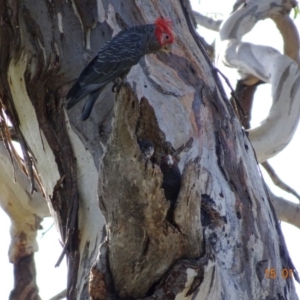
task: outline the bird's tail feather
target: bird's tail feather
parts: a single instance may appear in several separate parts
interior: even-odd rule
[[[67,105],[67,109],[70,109],[80,101],[80,100],[86,96],[85,90],[84,88],[83,90],[78,81],[77,81],[69,91],[67,95],[67,101],[68,101]]]
[[[90,94],[88,99],[83,107],[81,116],[81,120],[84,121],[90,116],[91,112],[96,101],[99,96],[100,93],[102,89],[101,88],[97,90],[96,90]]]

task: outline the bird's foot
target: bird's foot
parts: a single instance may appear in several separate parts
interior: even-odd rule
[[[118,78],[113,81],[114,83],[113,87],[112,88],[112,92],[114,93],[119,92],[120,89],[123,84],[126,83],[126,80],[119,77],[120,78]]]

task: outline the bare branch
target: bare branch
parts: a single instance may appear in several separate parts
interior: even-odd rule
[[[300,205],[287,200],[281,197],[279,197],[273,194],[269,188],[269,195],[277,215],[280,220],[288,223],[300,228]]]
[[[283,190],[293,195],[300,201],[300,195],[293,189],[281,180],[274,170],[270,164],[267,161],[261,164],[267,172],[274,184]]]
[[[220,36],[222,43],[222,51],[219,53],[221,58],[226,65],[237,69],[244,79],[252,75],[266,82],[271,83],[272,87],[273,104],[267,118],[259,127],[249,130],[249,137],[256,152],[258,161],[263,162],[279,153],[288,144],[292,138],[299,121],[300,101],[300,92],[299,88],[300,74],[298,65],[293,60],[270,47],[251,44],[242,42],[242,37],[252,29],[258,20],[269,18],[276,19],[278,15],[287,14],[296,3],[293,1],[276,1],[276,5],[268,0],[259,2],[255,1],[248,1],[246,6],[242,5],[224,22],[220,31]],[[289,53],[294,56],[295,48],[290,48]],[[283,20],[288,23],[288,18]],[[278,23],[282,26],[283,23]]]
[[[286,55],[295,61],[300,67],[299,51],[300,47],[300,43],[299,34],[294,22],[293,21],[290,17],[289,15],[275,15],[272,19],[275,23],[282,36],[284,44],[284,54]]]
[[[222,20],[215,20],[211,18],[205,16],[199,13],[200,12],[193,11],[195,19],[198,25],[202,26],[206,28],[214,31],[218,31],[222,22]]]
[[[39,291],[36,282],[36,272],[35,265],[34,256],[35,255],[31,254],[23,257],[14,264],[14,273],[15,279],[14,284],[14,288],[11,293],[9,299],[12,300],[25,299],[29,299],[42,300],[39,296]]]
[[[50,299],[51,300],[58,300],[63,299],[65,298],[67,294],[67,290],[66,289],[62,291],[58,294]]]
[[[64,242],[64,244],[62,252],[58,259],[57,264],[56,262],[55,267],[59,267],[67,251],[67,247],[69,246],[70,240],[70,234],[71,236],[70,231],[71,231],[70,228],[67,232],[66,239]]]

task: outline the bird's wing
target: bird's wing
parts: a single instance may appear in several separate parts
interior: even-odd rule
[[[129,30],[120,33],[102,47],[95,58],[89,63],[81,73],[78,79],[74,85],[69,91],[67,95],[67,109],[71,108],[82,99],[89,94],[103,87],[108,83],[119,77],[127,74],[130,70],[132,66],[138,63],[139,59],[143,56],[145,47],[144,42],[144,37],[142,34]]]
[[[137,64],[139,60],[143,55],[143,49],[144,51],[142,36],[139,34],[132,32],[128,32],[125,34],[119,35],[110,41],[100,50],[98,54],[81,73],[78,79],[80,86],[84,87],[88,85],[98,85],[100,87],[115,79],[123,74],[128,72],[133,65]]]

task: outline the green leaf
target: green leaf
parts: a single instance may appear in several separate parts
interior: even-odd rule
[[[295,6],[293,10],[294,12],[294,17],[292,18],[296,19],[300,12],[299,7],[300,6],[296,6],[296,8]]]

